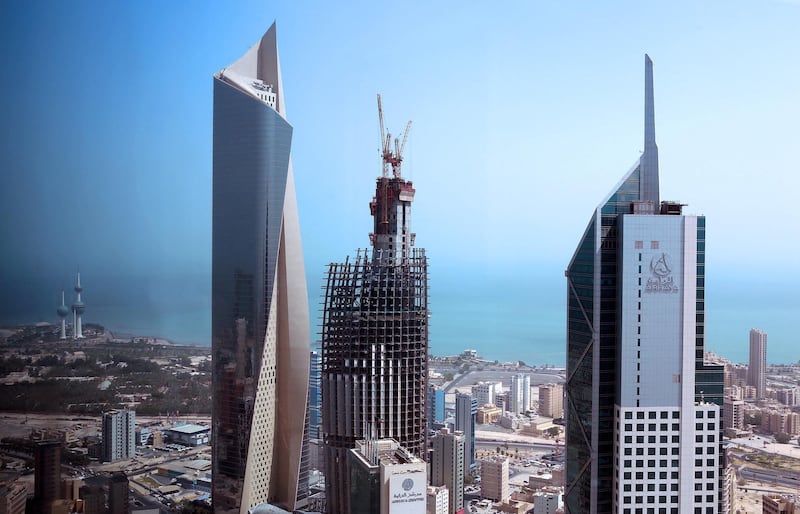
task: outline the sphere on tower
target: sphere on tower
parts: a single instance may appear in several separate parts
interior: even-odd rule
[[[62,301],[61,305],[57,308],[57,313],[60,318],[65,319],[69,312],[69,310],[67,307],[64,302],[64,294],[62,290]]]

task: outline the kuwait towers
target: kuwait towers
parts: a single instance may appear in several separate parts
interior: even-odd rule
[[[270,503],[291,511],[301,507],[307,488],[298,487],[309,376],[309,329],[307,292],[290,153],[293,128],[287,121],[276,40],[275,25],[238,60],[214,75],[212,258],[213,441],[213,512],[244,514],[259,504]]]

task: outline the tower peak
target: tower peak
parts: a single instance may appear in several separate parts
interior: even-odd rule
[[[655,138],[654,94],[653,77],[653,62],[649,55],[645,53],[645,84],[644,135],[644,150],[640,159],[640,200],[652,202],[656,209],[659,204],[659,186],[658,151]]]

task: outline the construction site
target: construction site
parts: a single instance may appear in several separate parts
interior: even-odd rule
[[[358,440],[393,438],[414,455],[425,458],[427,421],[426,403],[428,368],[428,288],[427,261],[424,250],[414,247],[415,235],[410,231],[411,207],[415,192],[412,183],[403,179],[401,174],[402,156],[411,122],[407,124],[403,137],[393,139],[384,128],[380,94],[378,102],[382,147],[382,175],[377,178],[375,195],[370,204],[375,229],[370,235],[371,249],[363,250],[342,262],[329,264],[325,289],[322,334],[322,398],[328,512],[348,512],[350,492],[348,454]]]

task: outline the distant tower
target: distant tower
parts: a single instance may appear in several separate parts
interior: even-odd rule
[[[38,508],[35,512],[49,512],[52,501],[59,499],[60,495],[61,479],[61,443],[54,440],[40,441],[35,445],[34,460],[34,466],[35,478],[34,482],[35,498]]]
[[[748,376],[748,385],[756,387],[756,397],[759,399],[764,398],[766,394],[766,358],[767,336],[766,332],[756,329],[750,329],[750,346]]]
[[[74,319],[73,332],[73,339],[79,339],[84,338],[82,331],[82,315],[86,309],[81,299],[81,293],[83,289],[80,284],[80,274],[78,271],[77,276],[77,281],[74,289],[76,293],[76,300],[72,306]]]
[[[61,305],[57,308],[57,313],[60,319],[61,328],[60,331],[60,339],[66,339],[66,323],[65,319],[69,312],[69,310],[65,304],[65,296],[63,288],[61,292],[62,300]]]

